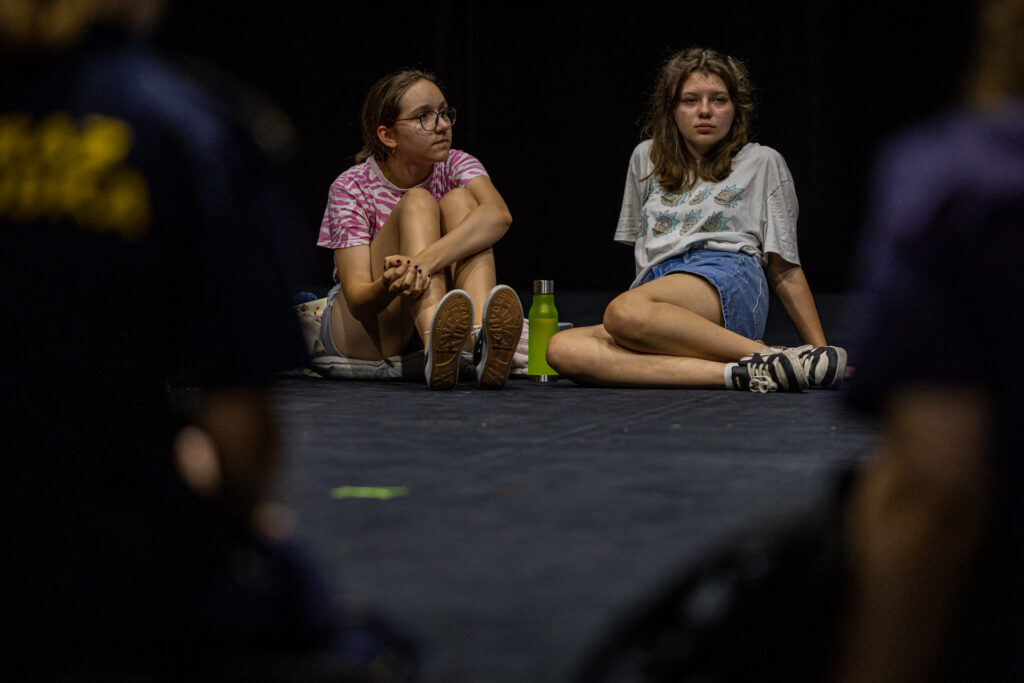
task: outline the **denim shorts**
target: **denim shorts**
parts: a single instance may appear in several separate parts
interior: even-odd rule
[[[768,287],[764,272],[757,258],[741,252],[736,253],[707,249],[695,249],[672,257],[653,266],[641,285],[672,273],[685,272],[701,276],[713,285],[719,292],[725,328],[751,339],[763,339],[769,303]]]

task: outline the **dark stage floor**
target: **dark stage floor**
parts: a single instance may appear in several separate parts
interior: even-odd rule
[[[283,423],[287,462],[281,496],[298,515],[298,529],[333,579],[405,624],[419,638],[424,656],[421,680],[446,683],[563,681],[620,611],[728,537],[737,527],[812,499],[836,469],[863,456],[875,439],[874,426],[845,411],[839,392],[759,395],[720,391],[585,389],[564,380],[544,387],[516,378],[501,391],[486,392],[464,383],[451,392],[431,392],[416,384],[287,378],[276,387],[275,407]],[[332,492],[342,487],[390,487],[391,498],[337,498]],[[574,311],[571,295],[559,299],[579,322],[589,322],[583,308]],[[834,319],[832,304],[819,299],[823,320]]]

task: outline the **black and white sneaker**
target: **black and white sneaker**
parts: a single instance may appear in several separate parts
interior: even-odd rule
[[[804,345],[790,349],[796,352],[807,376],[809,387],[814,388],[830,389],[838,387],[844,379],[847,361],[847,351],[841,347]]]
[[[432,389],[445,390],[453,388],[458,380],[459,362],[462,351],[466,344],[473,322],[473,304],[468,294],[459,288],[448,292],[437,305],[431,323],[424,370],[427,385]]]
[[[795,351],[787,350],[765,355],[758,353],[751,354],[727,366],[726,378],[733,389],[762,393],[779,391],[792,392],[801,392],[809,385],[806,371]]]
[[[523,325],[523,310],[516,292],[506,285],[497,285],[490,292],[484,305],[481,328],[475,340],[473,359],[480,388],[496,389],[503,387],[509,376],[512,360],[520,341]]]

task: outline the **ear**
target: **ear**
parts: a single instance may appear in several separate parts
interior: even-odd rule
[[[391,153],[397,148],[397,140],[394,128],[381,125],[375,131],[380,142],[386,146]]]

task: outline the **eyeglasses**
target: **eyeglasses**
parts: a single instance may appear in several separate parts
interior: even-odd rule
[[[401,118],[395,119],[395,121],[418,120],[424,131],[430,132],[435,130],[439,122],[440,118],[444,118],[450,125],[454,125],[456,118],[456,108],[448,107],[437,111],[429,111],[423,112],[413,117]]]

